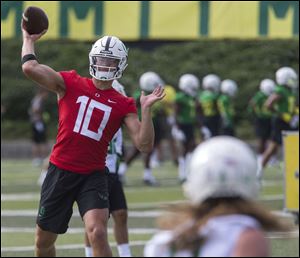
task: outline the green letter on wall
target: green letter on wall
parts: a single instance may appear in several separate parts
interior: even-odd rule
[[[294,12],[293,23],[293,35],[299,35],[299,2],[297,1],[261,1],[260,4],[260,10],[259,33],[264,36],[268,34],[269,23],[269,19],[268,12],[269,8],[273,9],[276,16],[280,19],[286,18],[285,17],[290,7],[293,8]]]
[[[96,10],[96,17],[94,23],[94,31],[95,35],[102,35],[103,29],[103,1],[82,1],[78,2],[74,1],[61,1],[60,18],[61,16],[60,36],[67,37],[69,32],[68,25],[68,11],[73,8],[75,12],[78,19],[84,20],[87,16],[88,12],[91,8]]]

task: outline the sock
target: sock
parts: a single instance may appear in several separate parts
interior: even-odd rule
[[[88,246],[85,246],[85,257],[93,257],[92,247]]]
[[[144,179],[147,179],[145,180],[152,178],[153,177],[152,172],[152,170],[148,168],[144,169]]]
[[[125,244],[118,245],[117,249],[118,249],[119,256],[122,257],[131,257],[131,253],[129,244],[127,243]]]
[[[121,162],[123,163],[120,163],[118,171],[118,173],[121,177],[122,176],[126,173],[128,167],[126,163],[125,162]]]

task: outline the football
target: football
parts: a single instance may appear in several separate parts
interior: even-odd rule
[[[48,18],[45,12],[41,9],[37,7],[31,6],[27,8],[26,8],[22,16],[24,27],[25,30],[30,34],[40,34],[43,30],[48,29],[49,21],[48,23]]]

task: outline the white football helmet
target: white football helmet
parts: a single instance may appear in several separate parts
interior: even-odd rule
[[[179,89],[183,91],[185,93],[193,97],[195,97],[200,86],[200,84],[199,80],[195,75],[191,74],[185,74],[181,76],[179,80]]]
[[[127,96],[123,85],[116,80],[114,80],[112,84],[112,87],[124,96]]]
[[[298,86],[298,76],[295,71],[295,70],[289,67],[282,67],[276,71],[276,80],[277,84],[287,86],[291,88],[297,88]]]
[[[221,92],[230,96],[233,97],[236,95],[238,87],[237,86],[236,82],[230,79],[226,79],[221,82]]]
[[[116,79],[121,78],[123,72],[127,66],[128,51],[124,45],[121,40],[114,36],[105,36],[95,42],[89,54],[90,69],[90,75],[98,80],[107,81]]]
[[[256,177],[257,161],[254,153],[245,143],[238,139],[228,136],[217,136],[202,143],[196,148],[194,152],[188,167],[188,175],[187,180],[183,187],[185,194],[191,201],[195,205],[199,204],[209,198],[236,197],[241,197],[247,199],[256,199],[258,192],[258,183]]]
[[[270,96],[274,91],[275,87],[275,82],[273,80],[269,79],[265,79],[260,82],[260,91],[264,93],[266,96]]]
[[[211,90],[215,92],[219,92],[221,82],[220,78],[217,75],[213,74],[209,74],[205,76],[202,81],[202,88],[205,90]]]
[[[139,80],[140,88],[143,90],[147,92],[152,92],[156,87],[161,86],[163,87],[164,86],[164,82],[157,73],[149,71],[141,75],[140,79]]]

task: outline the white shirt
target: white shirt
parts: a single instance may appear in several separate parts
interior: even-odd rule
[[[120,128],[116,133],[110,143],[107,156],[106,159],[106,165],[108,168],[110,173],[116,173],[117,171],[119,157],[122,155],[122,143],[123,139],[122,134],[122,129]]]
[[[240,236],[246,229],[259,229],[260,225],[257,220],[249,216],[243,215],[236,214],[232,215],[219,216],[211,218],[200,230],[199,235],[205,237],[206,241],[200,248],[198,252],[198,257],[228,257],[232,256],[233,251]],[[146,245],[144,251],[144,257],[192,257],[195,255],[188,250],[175,251],[171,250],[169,243],[173,238],[175,234],[171,231],[162,231],[154,236]]]

